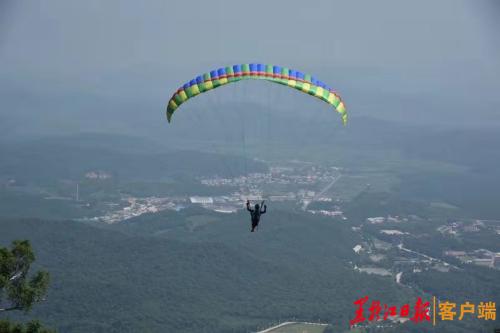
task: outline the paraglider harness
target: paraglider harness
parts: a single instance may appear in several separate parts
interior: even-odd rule
[[[260,208],[258,204],[255,205],[254,209],[250,208],[250,202],[251,201],[247,200],[246,205],[247,210],[250,212],[251,216],[252,227],[251,232],[254,232],[255,228],[259,225],[261,215],[266,213],[267,209],[267,206],[263,203],[266,201],[262,201],[260,206]],[[264,208],[262,211],[262,207]]]

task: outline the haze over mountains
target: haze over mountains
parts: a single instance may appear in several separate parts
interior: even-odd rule
[[[499,7],[496,1],[421,1],[409,4],[394,0],[360,3],[320,0],[315,2],[254,0],[252,4],[219,0],[181,2],[152,1],[139,5],[91,0],[80,2],[54,0],[38,3],[8,0],[0,2],[0,69],[0,248],[17,239],[30,239],[37,257],[35,268],[50,270],[52,280],[48,297],[29,314],[8,314],[15,319],[37,318],[62,332],[160,332],[199,333],[252,332],[289,319],[327,323],[327,332],[346,332],[355,310],[352,302],[366,295],[387,304],[413,303],[418,296],[461,302],[500,301],[498,260],[500,229],[500,106]],[[176,88],[200,73],[241,62],[272,63],[311,73],[338,91],[346,104],[350,121],[343,127],[338,114],[328,105],[287,87],[261,82],[240,82],[202,95],[182,105],[168,125],[165,115],[166,103]],[[491,332],[498,322],[468,318],[432,328],[428,323],[364,322],[359,330],[390,332]],[[246,199],[267,200],[268,210],[257,232],[249,233],[249,214],[243,209]]]
[[[428,127],[408,126],[367,118],[354,118],[348,127],[343,127],[326,112],[314,121],[309,119],[317,131],[299,141],[287,129],[299,134],[307,129],[307,123],[285,116],[270,133],[264,130],[273,118],[257,117],[255,131],[250,126],[244,139],[224,140],[232,131],[216,132],[218,119],[209,115],[205,126],[173,144],[135,136],[88,133],[11,141],[0,146],[0,172],[2,176],[1,243],[7,245],[11,239],[29,238],[38,254],[37,264],[53,273],[53,284],[47,302],[34,309],[33,315],[64,332],[125,332],[174,330],[178,332],[245,332],[283,320],[323,321],[338,329],[344,329],[352,314],[352,301],[365,294],[391,303],[405,303],[448,278],[480,285],[478,273],[427,273],[408,280],[423,289],[401,286],[392,278],[356,272],[351,263],[363,263],[352,249],[366,237],[351,229],[369,217],[416,214],[437,219],[422,225],[430,232],[450,218],[497,218],[500,214],[496,200],[500,181],[496,163],[499,153],[489,144],[498,140],[498,132],[468,130],[438,131]],[[102,214],[112,209],[106,202],[122,205],[123,196],[157,196],[224,195],[228,190],[200,185],[199,177],[233,176],[250,172],[268,172],[269,164],[291,159],[302,159],[308,162],[342,167],[344,179],[327,194],[335,196],[356,185],[356,178],[372,186],[341,205],[348,222],[309,214],[290,204],[271,203],[260,230],[255,235],[248,232],[248,216],[243,212],[226,215],[191,206],[181,211],[165,211],[147,214],[112,225],[76,222],[69,220]],[[459,244],[433,234],[435,249],[419,237],[407,239],[406,243],[435,256]],[[441,286],[436,292],[443,297],[476,299],[480,294]],[[482,240],[471,238],[469,247],[473,251],[478,241],[493,251],[494,240],[482,235]],[[90,180],[84,175],[95,170],[111,175],[110,179]],[[486,295],[496,298],[499,291],[489,282],[482,286]],[[466,332],[474,322],[446,327],[453,331]],[[458,208],[435,210],[432,202],[443,202]],[[80,184],[80,202],[74,199],[76,182]],[[482,272],[490,282],[497,272]],[[240,119],[228,117],[227,122],[237,124]],[[203,139],[214,133],[214,141]],[[66,199],[46,199],[56,195]],[[316,209],[332,209],[320,204]],[[423,327],[409,325],[409,330]]]

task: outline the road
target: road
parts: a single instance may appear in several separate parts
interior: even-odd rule
[[[306,210],[309,204],[315,201],[327,192],[341,177],[341,175],[340,175],[334,179],[325,187],[321,191],[321,192],[314,196],[312,200],[304,204],[302,208],[304,210]]]
[[[461,268],[446,262],[440,259],[428,256],[428,255],[415,251],[405,248],[402,243],[398,245],[398,249],[402,250],[403,251],[421,256],[431,261],[434,261],[439,262],[458,270],[461,270]]]

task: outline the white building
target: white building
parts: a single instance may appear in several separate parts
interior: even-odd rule
[[[367,218],[367,222],[373,224],[380,224],[385,222],[385,217],[370,217],[372,218]]]
[[[214,207],[214,211],[216,212],[228,214],[232,213],[236,213],[237,212],[237,208],[236,207],[228,206],[217,206],[219,207]]]
[[[194,204],[203,204],[201,205],[209,204],[213,204],[213,202],[214,202],[212,197],[211,197],[194,196],[190,197],[190,202]]]
[[[407,234],[409,233],[398,231],[400,230],[392,229],[387,229],[383,230],[380,230],[380,233],[390,235],[402,235]]]
[[[359,245],[356,245],[353,249],[354,252],[358,254],[358,252],[359,254],[362,249],[363,251],[363,247],[362,246],[358,244]]]

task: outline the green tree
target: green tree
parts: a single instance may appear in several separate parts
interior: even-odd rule
[[[18,310],[26,312],[30,310],[33,304],[42,300],[47,291],[49,280],[49,276],[48,272],[40,271],[31,276],[27,276],[31,265],[35,259],[30,243],[26,240],[22,241],[18,240],[12,243],[11,249],[5,248],[0,248],[0,313],[9,311]],[[0,320],[0,333],[54,333],[54,331],[45,328],[37,321],[32,321],[25,323],[14,323],[6,319]]]
[[[30,244],[28,240],[17,240],[12,243],[11,249],[5,248],[0,248],[0,312],[18,310],[29,311],[34,303],[42,301],[47,291],[49,280],[49,273],[44,271],[40,271],[31,276],[28,276],[29,269],[35,258]]]

